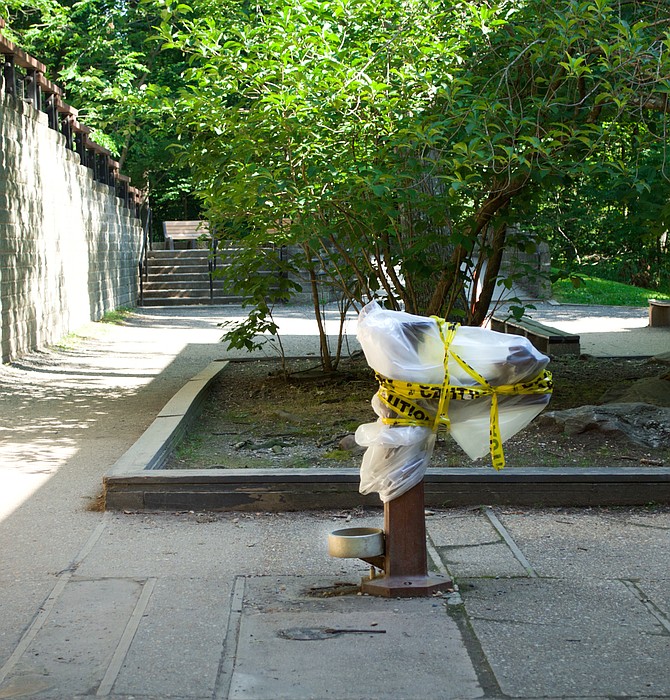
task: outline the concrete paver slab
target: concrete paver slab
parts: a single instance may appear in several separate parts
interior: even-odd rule
[[[427,531],[442,560],[453,577],[515,576],[526,576],[526,571],[480,509],[450,511],[449,513],[437,513],[427,519]]]
[[[494,581],[481,579],[469,582],[463,591],[471,623],[503,692],[512,697],[640,697],[670,697],[670,638],[659,623],[620,581],[512,579]]]
[[[419,599],[401,602],[360,596],[322,599],[316,600],[305,596],[304,591],[319,580],[271,578],[247,580],[235,663],[230,686],[230,698],[260,700],[316,698],[335,698],[341,700],[356,700],[377,697],[382,688],[393,688],[394,697],[407,699],[466,698],[482,697],[483,693],[456,624],[447,616],[439,599]],[[328,630],[365,630],[361,632],[334,634]],[[310,634],[317,638],[303,639]]]
[[[120,644],[140,598],[145,582],[127,579],[84,580],[70,579],[65,581],[63,589],[44,622],[11,669],[0,687],[0,697],[27,695],[32,697],[76,695],[100,689],[114,660],[116,651]],[[112,669],[114,677],[117,670]]]
[[[157,582],[143,617],[113,687],[114,693],[129,695],[152,695],[158,697],[212,697],[215,689],[219,664],[227,628],[230,609],[231,578],[202,578],[196,575],[182,578],[161,578]]]
[[[582,578],[596,577],[605,578],[639,578],[642,572],[648,577],[667,581],[670,588],[670,573],[666,561],[670,539],[670,529],[664,529],[670,520],[670,514],[662,511],[653,517],[654,527],[645,524],[642,516],[631,522],[624,511],[561,509],[554,511],[504,512],[499,516],[540,576]]]
[[[455,547],[438,547],[437,549],[451,575],[458,580],[464,577],[514,577],[527,575],[523,567],[514,557],[503,541],[483,543],[475,546]]]
[[[163,577],[186,580],[193,577],[212,580],[212,585],[236,575],[266,575],[269,571],[286,575],[298,571],[305,574],[324,574],[347,577],[355,582],[369,570],[368,565],[357,560],[329,558],[327,554],[327,537],[329,532],[344,526],[381,526],[380,517],[359,517],[346,522],[327,512],[308,513],[250,514],[165,513],[105,514],[106,526],[97,545],[78,569],[79,574],[92,578],[122,575],[140,577]]]
[[[435,546],[440,547],[459,547],[474,546],[484,543],[495,543],[499,541],[500,537],[484,514],[481,508],[460,509],[456,508],[445,511],[437,511],[427,517],[426,521],[430,536]]]

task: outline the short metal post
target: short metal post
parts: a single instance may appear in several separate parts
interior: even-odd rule
[[[48,123],[49,127],[59,132],[58,114],[57,109],[57,96],[53,93],[49,93],[46,102],[46,111],[48,119]]]
[[[26,73],[26,76],[24,80],[25,86],[26,98],[36,110],[40,110],[41,106],[40,88],[39,87],[37,75],[37,71],[33,69],[29,69]]]
[[[73,141],[73,133],[71,119],[68,115],[63,115],[61,118],[61,132],[64,136],[66,141],[66,146],[69,150],[73,150],[74,146]]]
[[[76,151],[80,158],[80,164],[86,166],[86,134],[82,131],[77,131],[75,139],[75,145]]]
[[[12,96],[16,97],[16,74],[15,69],[14,56],[10,54],[5,54],[4,57],[3,73],[4,81],[4,87],[5,93]]]
[[[427,561],[424,486],[423,480],[404,494],[384,504],[384,528],[385,536],[384,571],[383,575],[362,581],[362,593],[387,597],[413,597],[428,596],[440,591],[453,590],[453,582],[445,576],[427,572]]]

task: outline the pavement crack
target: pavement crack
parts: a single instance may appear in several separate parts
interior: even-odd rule
[[[644,591],[636,581],[625,579],[620,579],[626,587],[661,625],[664,629],[666,634],[670,634],[670,618],[665,613]]]
[[[497,516],[491,507],[485,506],[483,509],[484,513],[498,533],[499,533],[516,558],[527,573],[530,578],[538,578],[538,575],[512,537]]]
[[[239,641],[239,636],[243,611],[246,580],[244,576],[236,576],[231,595],[229,618],[217,675],[214,697],[217,700],[225,700],[229,697]]]
[[[449,571],[445,563],[440,554],[438,549],[435,545],[431,536],[428,531],[426,534],[426,544],[428,555],[439,572],[440,573],[452,579],[454,578]]]
[[[470,618],[477,621],[482,622],[500,624],[505,624],[523,627],[529,627],[550,628],[555,626],[551,623],[536,622],[525,620],[520,620],[509,618],[505,618],[489,617],[477,615],[471,615]],[[579,640],[571,639],[565,641],[581,641]]]
[[[665,526],[653,525],[628,521],[627,524],[632,526],[637,527],[648,529],[666,531],[670,531],[670,527]]]

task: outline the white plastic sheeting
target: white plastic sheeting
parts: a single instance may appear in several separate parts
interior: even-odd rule
[[[550,400],[550,384],[546,376],[543,388],[531,387],[532,381],[542,376],[550,359],[538,352],[526,338],[475,327],[457,326],[445,344],[445,324],[437,319],[384,309],[372,301],[359,314],[358,337],[369,365],[386,380],[392,396],[395,389],[393,382],[411,382],[418,397],[411,402],[396,398],[388,402],[389,393],[380,392],[373,398],[372,405],[379,418],[375,423],[361,425],[356,432],[356,441],[366,448],[361,468],[360,493],[378,492],[383,502],[399,497],[423,479],[434,448],[436,432],[440,425],[447,426],[456,442],[472,460],[497,452],[502,456],[501,443],[518,432],[537,416]],[[449,398],[444,404],[445,415],[435,417],[439,410],[440,400],[420,397],[435,395],[435,384],[439,395],[446,391]],[[412,416],[431,417],[426,420],[414,420]]]

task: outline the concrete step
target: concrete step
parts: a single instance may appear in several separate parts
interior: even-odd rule
[[[209,286],[197,289],[185,288],[174,288],[176,287],[159,289],[144,289],[144,297],[157,298],[186,298],[207,296],[208,299],[210,297]]]
[[[209,274],[209,269],[206,263],[198,265],[194,264],[172,265],[150,265],[147,270],[149,276],[156,275],[189,274]]]
[[[145,298],[143,302],[142,306],[170,306],[203,305],[231,305],[240,304],[242,300],[241,297],[227,296],[215,296],[212,301],[208,295],[206,296],[188,298],[180,297],[152,298]]]
[[[210,295],[210,289],[209,285],[202,285],[195,287],[176,287],[174,285],[170,286],[156,287],[157,286],[144,287],[143,292],[145,298],[150,297],[164,297],[168,296],[181,297]],[[214,293],[225,294],[225,290],[218,288]]]
[[[199,264],[206,263],[210,259],[210,255],[206,252],[201,254],[199,251],[194,251],[196,255],[176,255],[172,254],[164,255],[148,255],[147,260],[149,265],[156,264]]]
[[[201,277],[190,277],[190,279],[184,280],[173,279],[168,275],[161,275],[160,278],[149,277],[149,279],[144,281],[143,285],[145,289],[198,289],[201,287],[207,287],[209,290],[209,277],[205,276]],[[215,286],[221,287],[220,284]]]
[[[205,272],[199,272],[195,273],[149,274],[143,283],[168,283],[177,286],[186,286],[195,283],[199,283],[204,281],[209,282],[209,275]]]
[[[189,267],[185,269],[177,268],[176,270],[172,268],[155,270],[150,270],[146,278],[158,280],[175,280],[180,283],[186,283],[191,279],[196,280],[205,278],[209,279],[209,273],[207,268],[196,268]]]
[[[210,299],[210,284],[209,269],[210,251],[201,249],[184,249],[180,250],[156,250],[148,252],[147,269],[147,276],[143,283],[143,306],[160,306],[226,304],[239,304],[243,300],[239,296],[227,294],[223,280],[214,277],[214,297]],[[220,249],[216,262],[217,269],[221,270],[229,265],[228,260],[235,252],[233,248]],[[261,274],[269,275],[274,274],[269,271]]]
[[[211,252],[209,248],[202,248],[192,249],[180,248],[182,249],[168,250],[156,249],[148,251],[146,255],[159,257],[164,256],[183,256],[209,254]],[[240,250],[240,248],[232,245],[217,245],[217,253],[223,255],[236,255]]]
[[[153,250],[147,252],[147,259],[181,259],[209,257],[210,253],[209,249],[187,249],[185,250]]]

